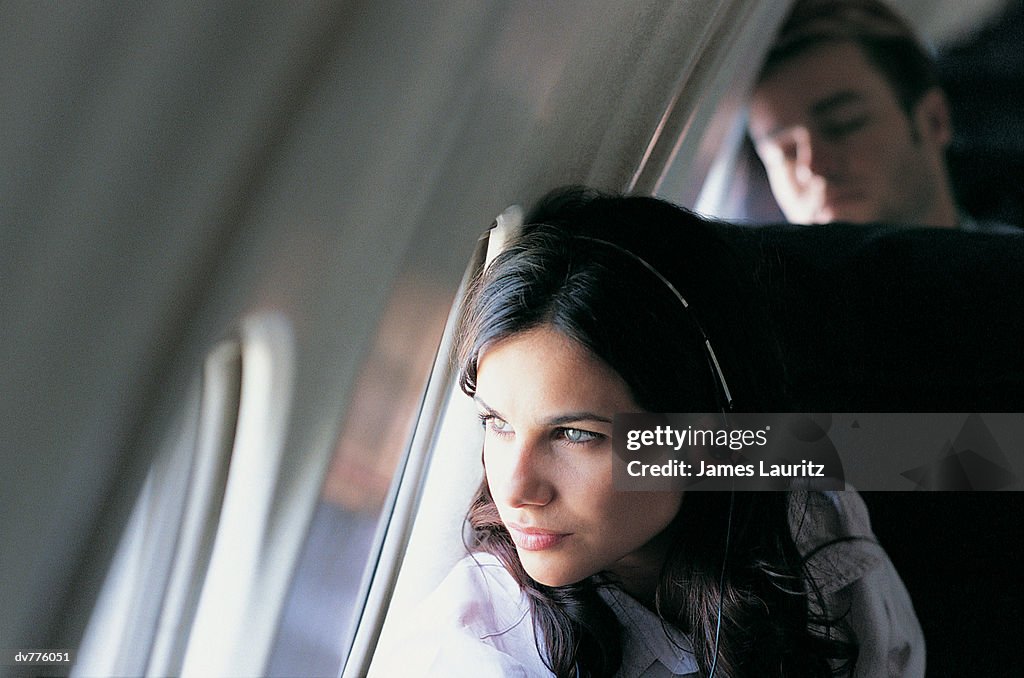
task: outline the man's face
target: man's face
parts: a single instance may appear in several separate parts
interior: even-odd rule
[[[892,88],[854,43],[834,42],[814,46],[779,64],[757,87],[751,100],[749,130],[757,152],[765,166],[775,198],[789,222],[812,224],[846,221],[855,223],[880,222],[942,226],[955,226],[956,217],[946,180],[943,152],[950,135],[944,100],[938,89],[926,94],[909,116],[901,107]]]

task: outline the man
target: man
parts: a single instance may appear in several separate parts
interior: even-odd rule
[[[907,24],[888,8],[875,0],[800,0],[787,19],[759,77],[750,105],[749,133],[768,174],[773,194],[786,217],[792,223],[881,222],[953,228],[965,225],[953,198],[944,155],[952,136],[949,108],[933,63]]]

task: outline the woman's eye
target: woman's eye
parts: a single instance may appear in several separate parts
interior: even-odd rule
[[[571,444],[582,444],[597,440],[603,436],[599,434],[575,428],[563,428],[558,430],[558,434],[567,442]]]
[[[512,433],[512,427],[505,421],[492,415],[487,415],[481,414],[480,417],[481,424],[485,430],[486,430],[499,435],[507,435]]]

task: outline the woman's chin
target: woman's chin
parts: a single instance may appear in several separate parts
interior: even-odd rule
[[[533,562],[529,555],[525,558],[520,554],[521,561],[527,573],[534,581],[545,586],[552,587],[564,586],[576,583],[586,578],[585,574],[580,574],[569,569]]]

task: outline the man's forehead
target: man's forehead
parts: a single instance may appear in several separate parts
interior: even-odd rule
[[[865,102],[866,96],[862,89],[855,87],[845,87],[837,91],[826,95],[810,106],[810,113],[815,116],[823,116],[840,111],[851,106],[855,106]]]
[[[780,75],[797,71],[804,74],[813,73],[825,78],[834,70],[836,65],[848,66],[853,65],[865,67],[880,77],[885,77],[871,59],[864,46],[853,39],[824,37],[819,39],[805,41],[783,55],[775,57],[771,63],[766,65],[756,79],[756,86],[779,79]],[[787,80],[792,75],[784,75]]]
[[[882,74],[878,72],[855,43],[844,41],[816,44],[782,61],[758,83],[751,101],[749,128],[755,141],[776,136],[792,125],[867,102],[874,96],[894,96]]]

